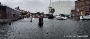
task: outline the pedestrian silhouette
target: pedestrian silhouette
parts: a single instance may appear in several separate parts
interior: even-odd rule
[[[9,21],[9,25],[11,25],[11,21]]]
[[[32,22],[32,15],[31,18],[30,22]]]

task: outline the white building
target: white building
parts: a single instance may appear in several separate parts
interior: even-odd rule
[[[46,8],[45,10],[45,14],[49,14],[49,8]]]
[[[70,14],[72,9],[73,11],[75,8],[75,2],[73,1],[58,1],[56,2],[52,2],[52,6],[55,10],[55,11],[54,15],[63,14]]]

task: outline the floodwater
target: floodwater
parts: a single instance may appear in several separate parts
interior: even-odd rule
[[[30,23],[30,18],[24,18],[26,19],[19,20],[11,23],[11,25],[7,24],[4,24],[0,25],[0,39],[90,39],[90,20],[79,20],[77,21],[69,19],[65,20],[61,20],[51,19],[44,18],[44,25],[41,27],[38,26],[38,18],[33,19],[32,23],[31,21]]]

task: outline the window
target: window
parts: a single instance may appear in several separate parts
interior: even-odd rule
[[[15,17],[15,15],[17,14],[13,14],[14,19]]]
[[[81,5],[84,5],[84,2],[81,2]]]
[[[85,9],[84,8],[84,6],[82,6],[81,10]]]
[[[83,5],[83,2],[81,2],[81,5]]]
[[[79,11],[80,9],[81,8],[77,7],[76,10]]]
[[[79,7],[79,2],[78,5]]]
[[[84,2],[82,2],[82,5],[84,5]]]
[[[85,7],[88,9],[86,10],[90,10],[90,6]]]
[[[82,7],[82,11],[84,8],[85,7]]]
[[[80,7],[80,11],[81,9],[83,7]]]
[[[77,2],[76,5],[77,6],[78,6]]]
[[[76,5],[77,6],[78,6],[77,2]]]
[[[3,11],[0,11],[0,18],[2,15],[1,16],[2,12]]]
[[[0,18],[2,16],[0,13]]]
[[[80,0],[82,1],[84,0]]]
[[[78,4],[81,5],[81,2]]]
[[[87,4],[90,4],[90,1],[86,1]]]
[[[80,10],[83,10],[83,7],[80,7]]]
[[[82,2],[80,2],[80,5],[82,5]]]

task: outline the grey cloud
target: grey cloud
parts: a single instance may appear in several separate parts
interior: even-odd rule
[[[0,0],[2,3],[7,5],[13,8],[18,7],[16,6],[20,6],[20,9],[26,10],[32,12],[36,12],[36,10],[37,8],[37,11],[41,11],[41,12],[45,11],[45,10],[49,5],[50,4],[49,0],[18,0],[20,1],[12,0],[3,0],[5,1],[1,0]],[[58,1],[60,0],[52,0],[52,2]]]
[[[44,6],[44,3],[40,1],[35,0],[37,1],[33,0],[32,1],[26,0],[24,0],[21,2],[16,3],[20,5],[25,5],[36,6]]]
[[[31,6],[44,6],[44,4],[42,2],[38,1],[26,1],[26,5],[27,4]]]

